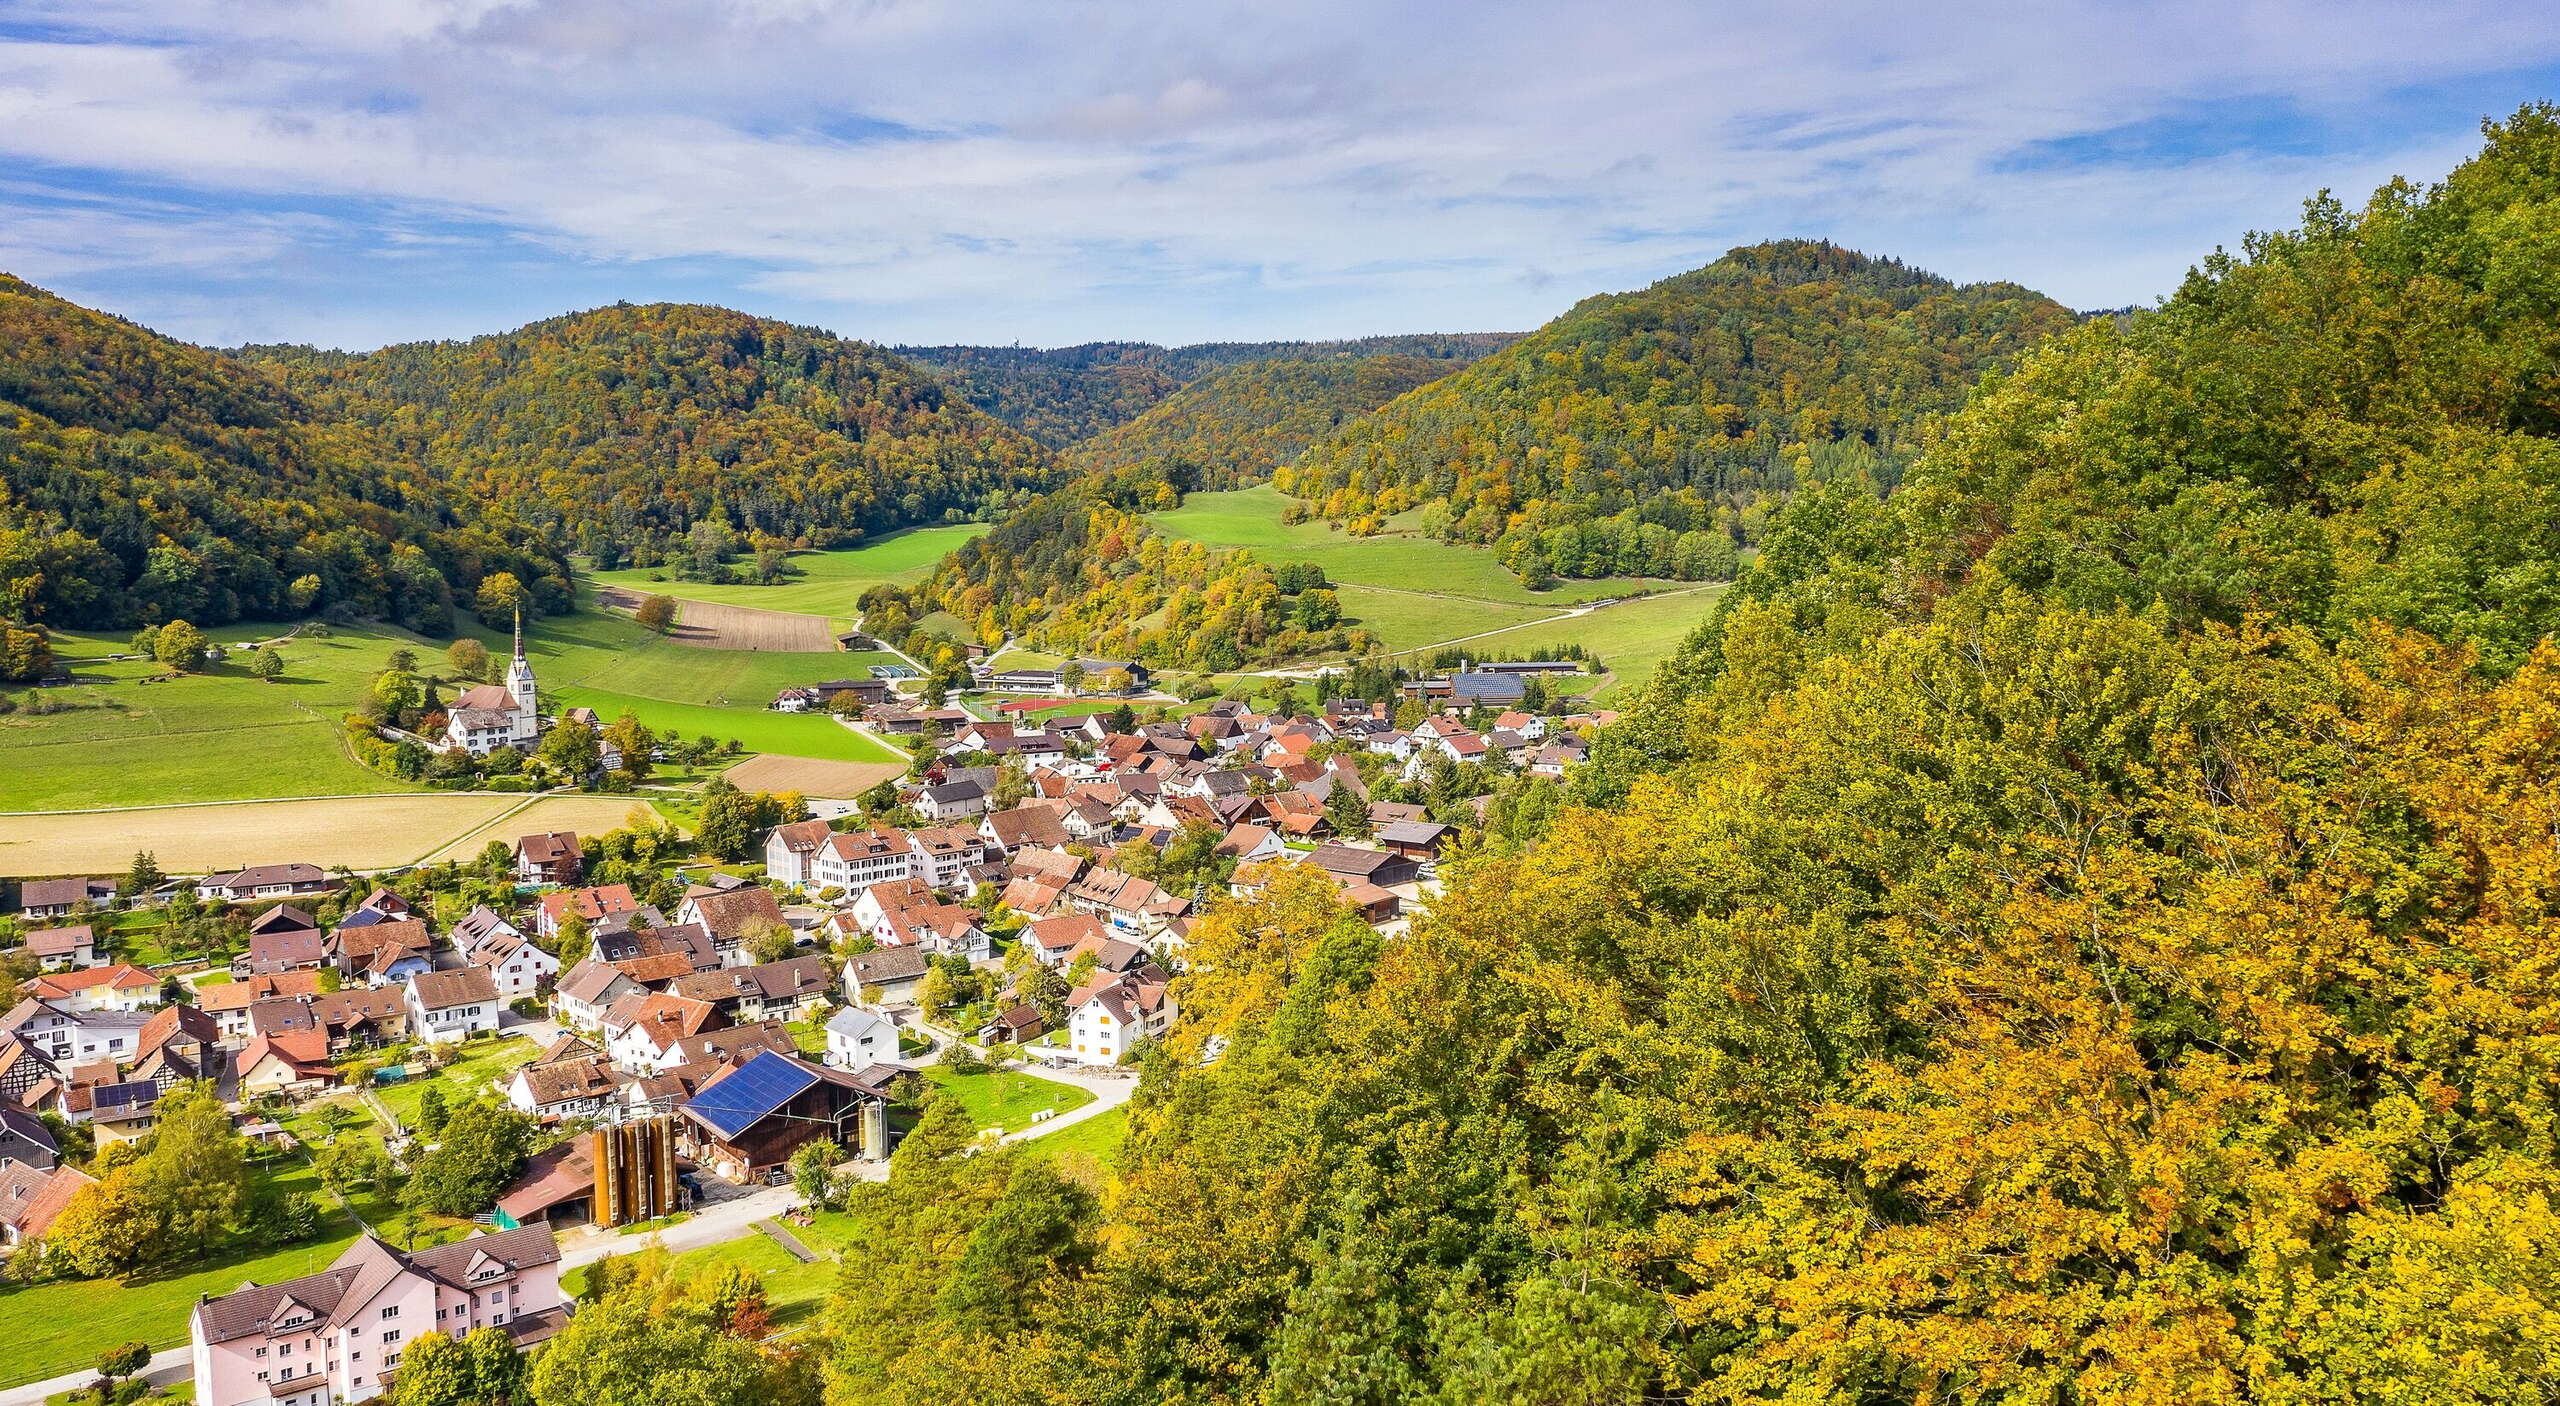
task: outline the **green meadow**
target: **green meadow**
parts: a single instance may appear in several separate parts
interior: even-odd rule
[[[954,526],[918,528],[884,536],[856,548],[793,553],[789,561],[802,574],[768,585],[717,585],[677,580],[668,567],[632,568],[591,574],[596,584],[713,603],[850,618],[861,592],[883,582],[903,584],[922,578],[943,555],[989,530],[980,523]]]
[[[1579,617],[1533,624],[1495,634],[1463,647],[1480,648],[1486,658],[1525,657],[1539,647],[1580,644],[1598,654],[1610,678],[1590,695],[1597,701],[1617,705],[1625,703],[1692,630],[1707,619],[1724,587],[1692,585],[1678,592],[1622,602]]]

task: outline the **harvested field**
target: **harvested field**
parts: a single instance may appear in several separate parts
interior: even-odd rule
[[[907,773],[904,765],[813,760],[779,755],[765,755],[751,759],[722,773],[730,782],[745,791],[798,792],[804,796],[831,799],[852,799],[884,781],[893,781]]]
[[[534,798],[516,795],[421,793],[372,797],[269,801],[73,813],[0,815],[0,875],[19,877],[119,872],[138,850],[148,850],[170,872],[201,873],[254,864],[297,860],[334,868],[383,869],[471,853],[492,839],[560,829],[590,834],[619,827],[630,810],[647,802],[630,797],[563,796]]]
[[[427,858],[429,862],[469,859],[494,839],[512,844],[519,836],[563,831],[589,837],[625,827],[632,810],[652,811],[648,800],[632,796],[561,795],[541,797],[523,808],[502,815],[448,843]]]
[[[700,648],[764,652],[807,653],[836,653],[835,633],[828,617],[698,601],[680,601],[677,621],[665,636],[671,641]],[[604,587],[597,596],[606,606],[626,612],[635,610],[643,598],[640,593],[621,587]]]

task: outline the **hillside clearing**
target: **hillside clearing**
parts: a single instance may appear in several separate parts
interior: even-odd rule
[[[913,529],[887,535],[856,548],[792,553],[788,560],[800,574],[769,585],[704,583],[675,580],[667,568],[632,568],[592,573],[591,578],[599,587],[613,587],[644,594],[662,594],[678,599],[851,618],[862,591],[881,583],[908,584],[926,575],[944,555],[989,530],[982,523]]]

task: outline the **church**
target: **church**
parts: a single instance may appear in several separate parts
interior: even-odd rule
[[[504,684],[477,685],[458,694],[448,709],[444,746],[449,750],[457,748],[481,757],[502,746],[530,750],[539,740],[542,731],[535,677],[524,651],[520,610],[516,622],[513,654]]]

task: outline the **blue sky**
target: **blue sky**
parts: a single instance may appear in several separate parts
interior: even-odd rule
[[[217,344],[291,340],[352,347],[473,334],[616,299],[712,301],[883,341],[1183,341],[1531,327],[1587,294],[1639,286],[1765,236],[1823,236],[1965,279],[2013,278],[2083,308],[2150,302],[2206,250],[2291,218],[2322,187],[2356,199],[2393,173],[2434,180],[2476,147],[2478,121],[2560,93],[2560,25],[2549,2],[2264,0],[2182,4],[2000,3],[1152,4],[758,0],[0,0],[0,268],[174,334]]]

